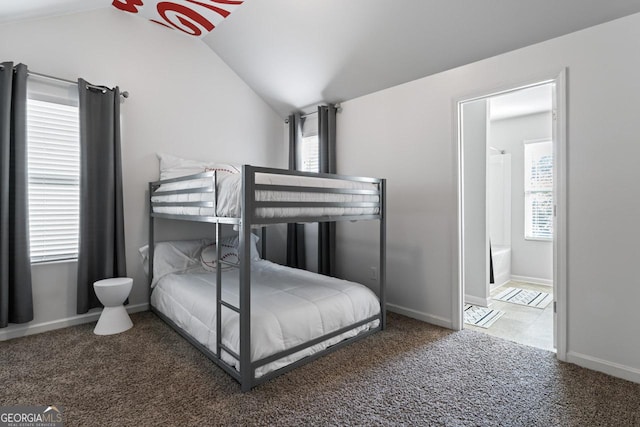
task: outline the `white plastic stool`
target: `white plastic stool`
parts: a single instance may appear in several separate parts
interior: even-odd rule
[[[104,307],[96,326],[94,330],[94,334],[101,335],[108,335],[120,333],[130,329],[133,325],[123,304],[132,289],[133,279],[124,277],[100,280],[94,283],[94,289],[98,298]]]

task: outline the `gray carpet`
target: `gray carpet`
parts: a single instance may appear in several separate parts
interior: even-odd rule
[[[554,354],[471,331],[454,332],[396,315],[390,315],[388,329],[295,370],[244,394],[240,392],[238,384],[150,312],[133,315],[134,328],[120,335],[101,337],[92,334],[93,323],[0,343],[0,406],[23,404],[63,406],[66,426],[237,425],[367,425],[476,426],[640,426],[640,385],[557,361]]]

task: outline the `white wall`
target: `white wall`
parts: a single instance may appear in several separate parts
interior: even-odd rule
[[[489,150],[489,154],[487,164],[487,210],[489,234],[490,241],[492,246],[511,246],[511,227],[512,223],[511,218],[512,200],[512,169],[511,171],[512,157],[510,153],[498,154],[493,150]]]
[[[552,134],[552,122],[551,113],[547,112],[491,121],[489,135],[490,145],[503,150],[511,155],[512,180],[511,229],[512,264],[511,262],[512,275],[530,278],[543,283],[551,283],[553,278],[553,241],[524,240],[524,141],[551,138]]]
[[[487,225],[487,162],[486,158],[487,142],[487,112],[488,104],[485,99],[464,103],[462,109],[462,147],[464,171],[464,237],[465,241],[464,258],[465,303],[488,307],[489,301],[489,283]]]
[[[0,59],[25,63],[34,71],[72,80],[82,77],[93,83],[119,87],[130,92],[130,96],[121,107],[125,222],[128,275],[135,279],[130,301],[132,305],[145,304],[148,300],[146,280],[138,259],[137,249],[147,242],[148,209],[145,197],[148,181],[158,179],[158,165],[155,152],[165,152],[190,158],[283,167],[285,160],[282,120],[200,40],[183,36],[140,18],[111,8],[60,17],[0,25]],[[31,326],[75,316],[75,263],[33,266],[35,318]],[[173,223],[165,226],[173,231],[160,236],[184,237],[181,226]],[[24,326],[14,326],[1,330],[0,335],[23,330]],[[190,227],[189,233],[210,232],[214,228]]]
[[[390,305],[396,310],[446,326],[452,326],[452,294],[457,255],[454,250],[457,221],[454,101],[489,93],[556,74],[564,67],[568,67],[568,168],[567,351],[567,359],[640,382],[640,324],[635,313],[640,294],[640,286],[636,266],[640,257],[640,199],[639,194],[640,124],[636,99],[640,99],[640,80],[637,75],[640,63],[640,18],[638,14],[342,103],[343,110],[338,119],[338,168],[340,173],[379,176],[388,178],[388,293]],[[375,264],[375,227],[346,225],[339,228],[339,271],[349,277],[367,280],[366,266]]]

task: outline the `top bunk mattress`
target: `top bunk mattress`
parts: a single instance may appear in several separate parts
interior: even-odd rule
[[[216,192],[208,192],[164,195],[160,193],[169,191],[195,189],[213,186],[214,177],[198,178],[173,183],[161,184],[152,197],[152,203],[201,202],[209,202],[212,206],[153,206],[153,212],[162,214],[223,217],[238,218],[241,214],[242,186],[242,173],[218,173]],[[311,202],[334,203],[379,203],[378,194],[361,194],[310,192],[255,190],[255,200],[262,202]],[[378,191],[378,184],[348,180],[274,174],[270,173],[255,173],[255,183],[268,185],[310,187],[329,189],[364,190],[365,192]],[[379,213],[379,206],[351,207],[314,207],[260,207],[256,209],[255,216],[261,218],[312,217],[375,215]]]

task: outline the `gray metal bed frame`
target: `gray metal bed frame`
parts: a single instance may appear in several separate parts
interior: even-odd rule
[[[216,269],[216,334],[217,340],[215,353],[207,348],[151,305],[151,310],[209,358],[240,383],[243,392],[275,377],[385,328],[386,323],[386,222],[385,179],[358,177],[332,174],[312,173],[244,165],[242,169],[241,218],[154,213],[154,207],[168,206],[215,207],[215,202],[151,202],[154,195],[166,195],[204,193],[214,193],[213,200],[217,200],[217,175],[215,171],[149,183],[149,286],[152,281],[154,250],[154,218],[202,222],[215,224],[217,266],[225,262],[221,260],[221,248],[218,243],[221,236],[223,224],[239,225],[239,265],[232,264],[240,269],[240,280],[239,305],[236,307],[221,299],[221,268]],[[264,225],[277,223],[347,221],[354,220],[378,220],[380,237],[378,291],[380,314],[256,361],[251,362],[251,317],[251,288],[250,249],[252,224]],[[258,184],[255,178],[258,173],[311,177],[371,183],[377,185],[377,190],[272,185]],[[372,195],[378,195],[378,202],[306,202],[262,201],[256,200],[256,192],[263,190],[272,191]],[[316,207],[370,207],[377,208],[377,214],[335,216],[262,218],[256,215],[256,208],[283,208]],[[284,367],[255,378],[255,369],[261,366],[309,347],[375,320],[379,320],[379,326],[347,339]],[[221,343],[221,316],[222,306],[239,314],[240,330],[240,350],[238,355]],[[160,185],[202,178],[211,179],[211,185],[200,188],[157,192]],[[221,359],[221,351],[225,351],[241,363],[239,371]],[[262,239],[263,258],[266,250],[265,239]]]

